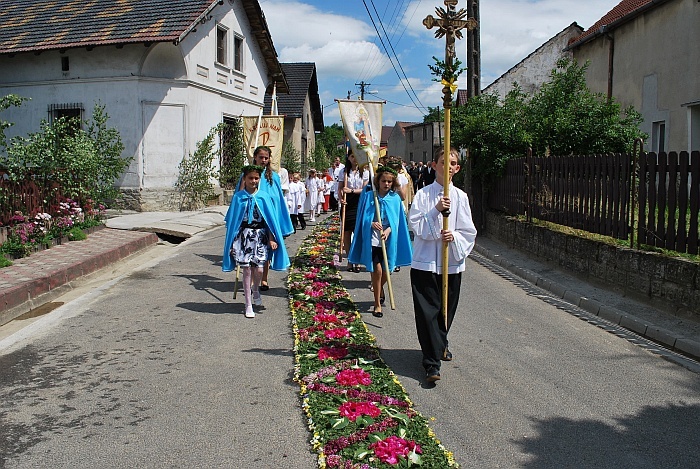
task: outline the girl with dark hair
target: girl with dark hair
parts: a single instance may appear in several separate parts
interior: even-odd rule
[[[257,146],[253,153],[254,164],[259,166],[264,169],[260,182],[259,189],[269,193],[279,216],[281,230],[284,237],[288,236],[294,232],[285,197],[282,190],[280,176],[271,168],[271,149],[266,146]],[[261,292],[269,290],[268,277],[269,266],[265,265],[260,287]],[[237,186],[241,191],[243,188],[242,176]],[[284,243],[283,239],[279,239],[278,243]]]
[[[284,243],[277,209],[269,193],[260,189],[261,176],[265,171],[262,166],[250,165],[243,168],[242,182],[244,188],[235,193],[225,219],[227,228],[225,240],[222,271],[231,272],[237,264],[241,267],[246,308],[245,313],[246,318],[255,318],[254,305],[263,305],[259,289],[264,267],[272,259],[272,269],[277,270],[286,270],[290,263]]]
[[[351,239],[355,225],[359,200],[363,189],[369,183],[369,172],[366,168],[360,169],[354,155],[351,150],[348,154],[345,166],[345,170],[340,174],[338,181],[338,190],[341,197],[340,202],[345,205],[345,217],[341,222],[343,225],[343,242],[344,246],[340,247],[347,253],[349,253],[351,243]],[[348,262],[348,271],[360,272],[359,266]]]
[[[377,212],[374,195],[369,185],[364,189],[359,203],[356,223],[354,229],[355,237],[352,242],[348,258],[349,262],[365,265],[371,274],[372,289],[374,294],[374,303],[373,316],[382,317],[382,306],[385,300],[384,287],[388,275],[397,266],[407,266],[411,264],[412,256],[412,246],[401,199],[397,192],[399,185],[396,171],[389,167],[379,167],[374,179],[381,222],[377,221]],[[382,240],[385,244],[389,270],[385,270]]]

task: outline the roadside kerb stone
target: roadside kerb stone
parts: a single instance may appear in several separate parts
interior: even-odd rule
[[[115,262],[158,242],[156,234],[143,232],[103,229],[89,235],[88,240],[65,243],[46,250],[33,253],[30,257],[16,260],[13,265],[2,269],[2,283],[0,283],[0,324],[3,324],[58,296],[71,288],[70,282],[96,271],[105,266]]]

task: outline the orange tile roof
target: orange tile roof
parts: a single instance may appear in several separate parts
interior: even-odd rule
[[[645,7],[649,4],[654,3],[654,0],[622,0],[622,1],[579,36],[571,40],[569,44],[580,44],[591,38],[605,26],[609,26],[617,21],[619,21]]]

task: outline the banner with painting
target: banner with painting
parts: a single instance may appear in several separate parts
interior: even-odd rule
[[[271,165],[274,171],[278,171],[280,166],[283,143],[283,136],[284,116],[243,116],[243,120],[244,138],[247,143],[248,159],[249,164],[253,159],[253,152],[256,147],[263,145],[271,148]]]
[[[375,170],[378,165],[382,124],[382,107],[384,103],[380,101],[365,101],[337,100],[344,128],[357,162],[361,167],[370,163]]]

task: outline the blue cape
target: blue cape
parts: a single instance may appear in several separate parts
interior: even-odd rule
[[[268,181],[265,175],[261,175],[259,186],[259,191],[261,190],[269,193],[274,204],[274,208],[278,213],[280,228],[284,236],[287,236],[291,234],[295,231],[292,225],[285,197],[282,190],[280,176],[275,172],[268,168],[266,171],[272,171],[272,186]],[[241,184],[243,176],[241,175],[235,187],[243,190]],[[278,242],[282,239],[283,238],[279,238]]]
[[[385,197],[378,197],[380,207],[388,219],[391,232],[385,243],[390,273],[397,266],[410,266],[412,259],[412,245],[401,198],[394,191],[390,191]],[[355,229],[347,262],[365,265],[368,271],[372,272],[374,268],[371,251],[372,223],[376,218],[375,199],[370,184],[364,188],[359,201]]]
[[[271,196],[267,191],[258,190],[253,195],[244,190],[240,190],[235,193],[230,205],[225,219],[226,225],[226,233],[224,247],[222,271],[231,272],[235,267],[235,262],[229,253],[234,239],[238,233],[246,211],[251,209],[253,203],[257,206],[274,238],[278,245],[277,249],[272,251],[270,267],[274,270],[285,270],[291,264],[287,253],[280,225],[279,214]]]

